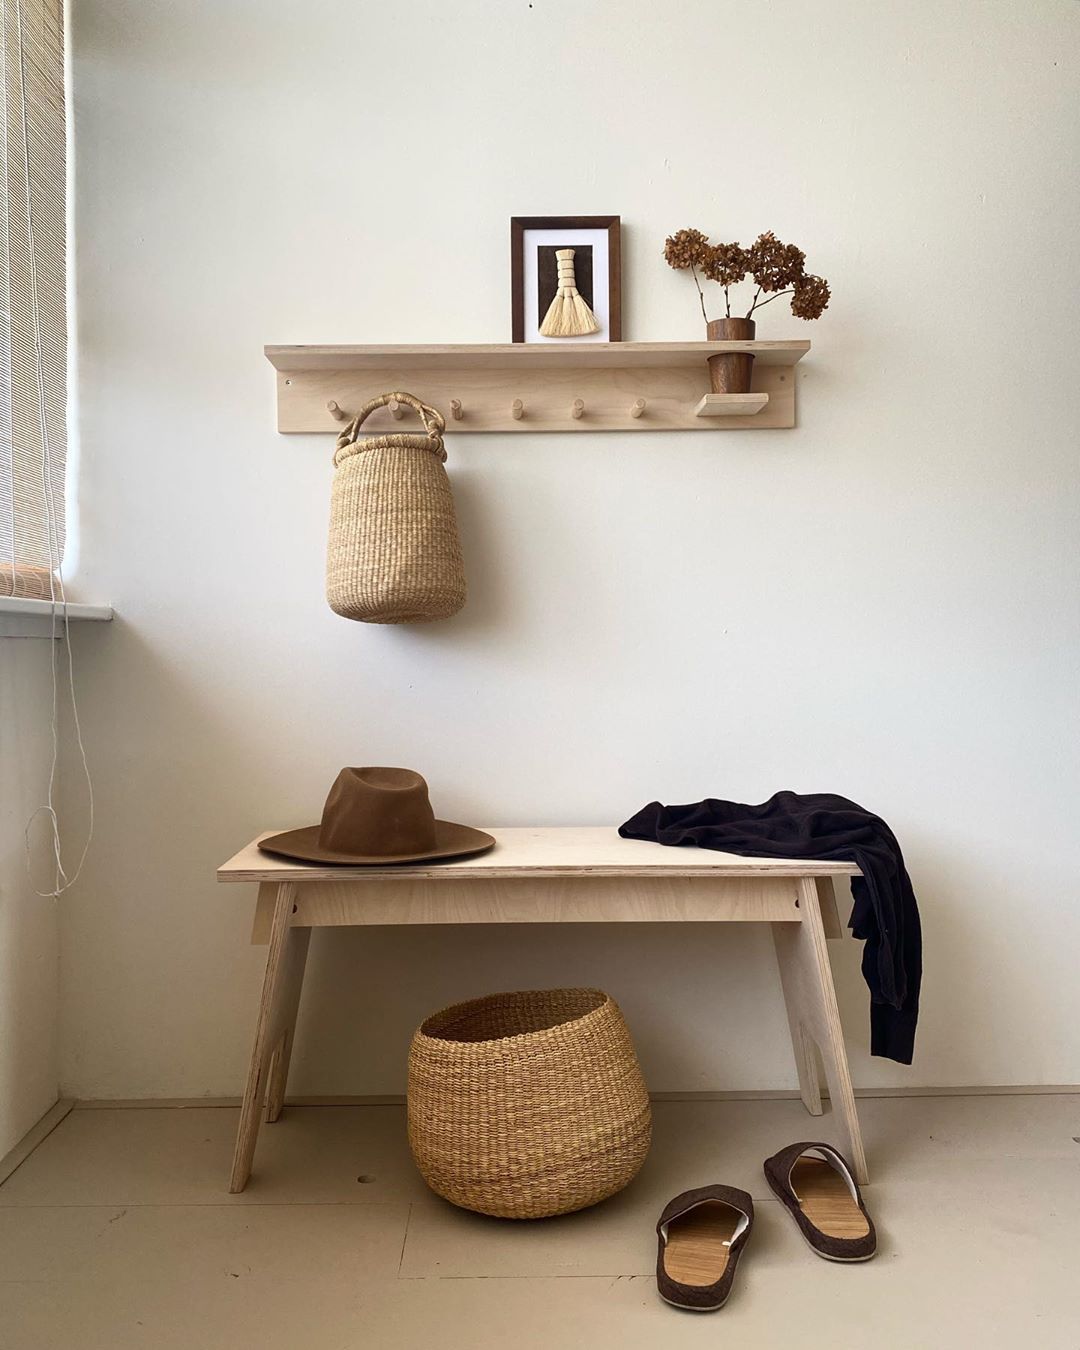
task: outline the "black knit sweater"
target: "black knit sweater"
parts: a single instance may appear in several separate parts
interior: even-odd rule
[[[804,794],[782,791],[758,806],[713,799],[686,805],[664,806],[657,801],[646,806],[619,828],[621,836],[675,845],[693,845],[744,856],[855,862],[862,875],[851,879],[854,904],[849,924],[854,936],[864,941],[862,972],[871,992],[871,1054],[907,1064],[912,1062],[922,969],[921,930],[917,904],[898,842],[885,822],[848,799],[832,794]]]

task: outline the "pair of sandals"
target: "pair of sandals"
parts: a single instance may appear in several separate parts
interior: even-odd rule
[[[657,1288],[661,1297],[672,1306],[698,1311],[714,1311],[722,1307],[731,1293],[739,1258],[749,1239],[754,1221],[754,1204],[748,1192],[721,1185],[711,1185],[681,1193],[666,1206],[658,1222]],[[834,1262],[866,1262],[876,1253],[876,1233],[849,1163],[833,1146],[824,1143],[795,1143],[764,1161],[764,1173],[770,1187],[792,1215],[804,1239],[816,1254]]]

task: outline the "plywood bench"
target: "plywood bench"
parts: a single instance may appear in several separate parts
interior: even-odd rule
[[[815,1046],[819,1049],[831,1100],[858,1181],[867,1181],[866,1165],[825,939],[841,935],[831,878],[859,874],[853,863],[758,859],[620,838],[614,828],[490,828],[498,843],[489,853],[450,862],[399,866],[336,867],[305,864],[260,853],[257,838],[218,870],[219,881],[258,883],[253,941],[269,946],[229,1190],[241,1192],[249,1179],[261,1118],[275,1122],[282,1111],[311,929],[326,926],[506,923],[581,923],[764,922],[772,927],[802,1098],[811,1115],[822,1114],[822,1100]]]

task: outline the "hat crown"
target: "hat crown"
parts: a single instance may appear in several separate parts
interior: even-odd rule
[[[326,799],[319,832],[319,846],[326,851],[348,854],[395,857],[434,850],[436,846],[435,818],[430,803],[427,783],[421,775],[412,770],[388,767],[348,767],[341,770]]]

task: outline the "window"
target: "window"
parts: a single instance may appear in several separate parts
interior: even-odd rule
[[[61,594],[53,579],[62,561],[65,535],[66,389],[67,343],[65,242],[66,185],[63,0],[2,0],[3,137],[0,141],[0,594],[44,598]]]

